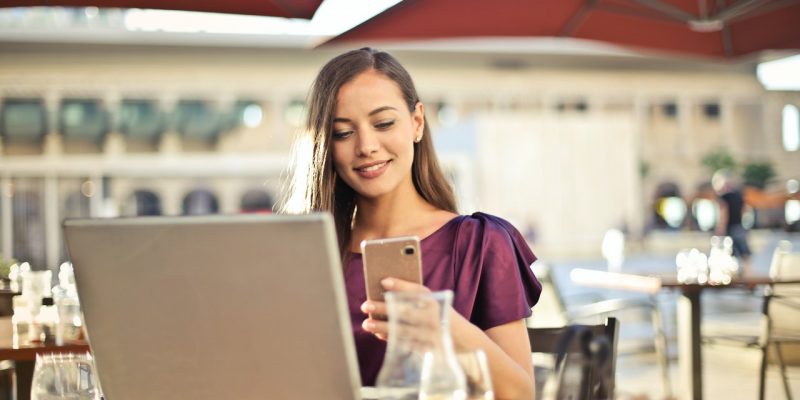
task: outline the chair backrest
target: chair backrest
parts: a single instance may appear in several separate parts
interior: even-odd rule
[[[770,276],[774,279],[778,280],[783,279],[796,279],[800,278],[800,253],[792,252],[792,246],[791,242],[784,240],[780,241],[773,254],[770,267]]]
[[[560,294],[559,289],[552,276],[552,272],[549,266],[543,262],[539,261],[533,265],[534,272],[542,285],[542,289],[539,300],[536,306],[533,310],[533,317],[529,321],[529,326],[537,328],[544,327],[561,327],[569,323],[567,316],[566,307],[563,299]]]
[[[605,324],[595,325],[574,325],[556,328],[528,328],[530,344],[533,353],[545,353],[554,355],[556,359],[566,363],[576,360],[580,360],[582,369],[578,399],[609,399],[614,397],[615,375],[619,323],[617,319],[612,317],[607,319]],[[605,343],[604,354],[594,354],[598,343]],[[599,358],[605,358],[601,362],[597,362]],[[554,372],[558,372],[559,364]]]
[[[773,284],[770,288],[771,299],[767,310],[770,327],[773,331],[787,331],[800,332],[800,295],[800,284]],[[781,241],[774,251],[770,269],[770,276],[776,280],[790,280],[800,279],[800,253],[792,251],[791,243],[787,241]]]

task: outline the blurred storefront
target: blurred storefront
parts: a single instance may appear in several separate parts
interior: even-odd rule
[[[390,49],[409,67],[423,98],[443,164],[456,185],[462,213],[480,209],[507,217],[536,242],[537,251],[546,255],[596,255],[605,230],[615,227],[638,239],[651,230],[705,230],[692,214],[692,203],[711,176],[701,159],[722,148],[740,163],[769,161],[776,172],[768,191],[783,191],[786,180],[800,178],[800,152],[785,149],[781,131],[784,106],[800,104],[798,92],[767,92],[756,80],[753,62],[718,63],[624,55],[568,54],[526,51]],[[53,268],[65,258],[59,225],[63,218],[253,212],[267,211],[283,198],[292,143],[302,128],[305,96],[314,75],[323,62],[342,49],[310,50],[295,44],[254,43],[252,38],[201,43],[149,35],[142,41],[60,40],[53,36],[25,42],[18,37],[0,39],[0,225],[0,254],[31,262],[35,268]],[[684,201],[684,216],[664,218],[658,210],[667,196]],[[671,184],[676,193],[658,192]],[[764,228],[784,228],[780,222]]]

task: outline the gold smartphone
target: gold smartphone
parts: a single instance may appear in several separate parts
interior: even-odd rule
[[[401,237],[361,241],[361,247],[363,258],[363,265],[367,297],[369,300],[384,301],[384,291],[380,282],[385,278],[390,277],[412,282],[422,284],[422,269],[420,245],[420,239],[415,236]],[[369,315],[375,319],[387,319],[382,315]]]

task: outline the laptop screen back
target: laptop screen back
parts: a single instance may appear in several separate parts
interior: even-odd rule
[[[91,343],[105,397],[116,400],[139,399],[346,399],[357,399],[360,383],[333,223],[329,214],[299,216],[260,215],[69,220],[63,225]]]

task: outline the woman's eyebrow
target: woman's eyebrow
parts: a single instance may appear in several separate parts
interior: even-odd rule
[[[397,111],[398,110],[394,107],[388,106],[384,106],[375,109],[368,114],[370,116],[374,115],[381,112],[388,110],[393,110]]]
[[[388,110],[393,110],[397,111],[397,108],[390,106],[383,106],[375,109],[369,112],[368,116],[372,116],[381,112]],[[339,122],[343,123],[347,123],[352,122],[349,118],[337,117],[333,119],[334,124],[335,123]]]

